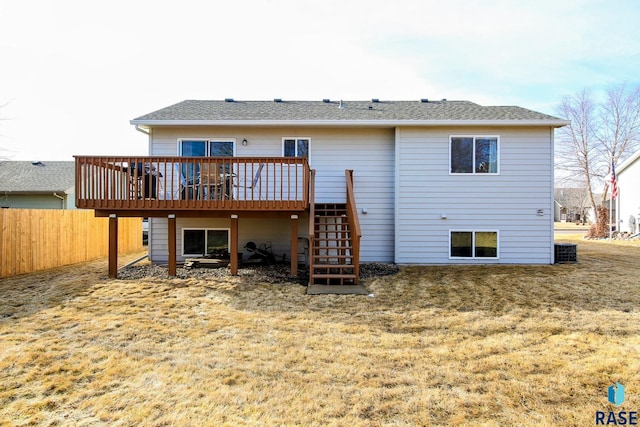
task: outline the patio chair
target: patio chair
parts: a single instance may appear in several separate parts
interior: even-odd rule
[[[173,180],[178,183],[171,196],[173,200],[182,200],[186,199],[188,188],[189,187],[185,176],[182,170],[182,166],[179,164],[175,164],[174,168],[175,170]]]
[[[264,163],[261,163],[258,168],[254,177],[250,185],[247,186],[245,185],[234,184],[234,187],[243,188],[253,189],[261,178],[261,173],[265,165]]]

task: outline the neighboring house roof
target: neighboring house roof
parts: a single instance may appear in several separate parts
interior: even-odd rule
[[[639,150],[634,153],[616,168],[616,173],[619,174],[621,173],[630,166],[637,160],[640,158],[640,150]]]
[[[556,202],[562,207],[573,207],[580,206],[584,205],[588,203],[588,193],[586,189],[582,188],[554,188],[554,198]]]
[[[18,161],[6,161],[0,163],[0,193],[16,193],[20,194],[41,193],[51,193],[55,192],[68,193],[73,192],[75,184],[75,161],[46,161],[40,162]]]
[[[363,101],[286,101],[277,99],[273,101],[237,101],[229,99],[224,101],[206,100],[187,100],[139,117],[131,121],[131,124],[144,126],[163,125],[202,125],[211,124],[248,125],[252,124],[271,125],[291,124],[302,125],[428,125],[479,125],[496,124],[562,126],[569,124],[566,120],[516,106],[483,106],[467,101],[433,101],[429,100],[411,101],[383,101],[379,100]]]

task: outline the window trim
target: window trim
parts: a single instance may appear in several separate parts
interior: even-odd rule
[[[448,141],[449,153],[448,159],[449,163],[448,168],[449,175],[463,175],[467,176],[471,175],[478,176],[493,176],[500,175],[501,171],[500,162],[501,145],[500,140],[500,135],[467,134],[455,134],[453,135],[449,135],[449,143]],[[480,173],[475,171],[476,139],[481,139],[484,138],[496,138],[496,165],[497,171],[494,173],[489,172],[485,173]],[[472,172],[452,172],[452,138],[473,138],[472,163]]]
[[[181,256],[186,257],[201,257],[207,254],[191,254],[185,253],[185,231],[205,231],[205,249],[207,245],[207,231],[227,231],[227,246],[229,251],[231,247],[231,235],[230,228],[220,227],[204,227],[206,228],[198,227],[185,227],[181,229],[182,233],[181,248]]]
[[[449,259],[456,260],[496,260],[500,259],[500,234],[499,230],[493,229],[449,229],[448,248]],[[475,255],[476,243],[476,233],[496,233],[496,257],[478,257]],[[457,232],[466,233],[472,233],[472,257],[454,256],[452,254],[452,234]]]
[[[307,140],[308,142],[308,150],[307,161],[310,165],[311,161],[310,162],[311,154],[311,137],[294,136],[290,136],[288,137],[282,137],[281,152],[281,156],[285,158],[285,140],[295,140],[296,142],[295,148],[296,152],[295,158],[298,158],[298,150],[297,141],[300,140]]]
[[[236,138],[213,138],[191,137],[186,137],[182,138],[177,138],[177,150],[178,156],[183,157],[182,148],[182,141],[201,141],[205,143],[205,157],[211,157],[210,152],[210,142],[231,142],[233,145],[233,153],[232,157],[236,157],[237,144],[236,143]]]

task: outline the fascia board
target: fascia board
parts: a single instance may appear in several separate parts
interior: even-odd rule
[[[356,127],[401,127],[424,126],[533,126],[560,127],[569,125],[571,121],[561,120],[288,120],[173,120],[131,120],[129,124],[148,127],[159,126],[261,126],[265,127],[280,126]]]
[[[624,161],[621,165],[617,167],[617,174],[621,173],[637,160],[640,158],[640,150],[638,150],[630,157]]]

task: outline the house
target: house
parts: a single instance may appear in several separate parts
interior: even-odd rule
[[[110,216],[115,228],[118,216],[150,216],[149,258],[156,263],[169,263],[170,273],[178,261],[222,250],[230,252],[232,274],[236,272],[240,257],[248,256],[247,243],[270,246],[274,255],[287,257],[294,275],[305,254],[299,247],[308,245],[311,283],[335,280],[357,281],[359,262],[385,262],[403,264],[551,264],[554,260],[553,230],[554,194],[553,149],[554,129],[569,122],[548,115],[515,106],[483,106],[467,101],[385,101],[374,99],[367,101],[240,101],[228,99],[219,101],[187,100],[131,120],[131,125],[148,134],[150,151],[147,158],[77,156],[78,207],[96,209],[96,215]]]
[[[587,190],[583,188],[556,188],[554,192],[555,196],[555,208],[554,221],[559,222],[580,222],[585,223],[590,220],[590,214],[592,210]]]
[[[75,185],[75,166],[73,161],[2,161],[0,165],[0,208],[55,209],[74,209],[75,205],[74,189]]]
[[[634,234],[640,231],[639,227],[640,221],[640,194],[638,191],[638,185],[640,182],[640,150],[638,150],[621,164],[616,169],[618,192],[618,198],[613,200],[619,214],[613,217],[615,222],[615,217],[620,225],[620,231]]]

